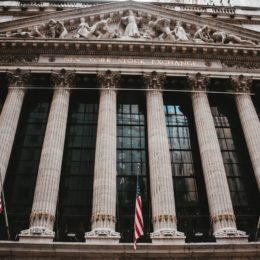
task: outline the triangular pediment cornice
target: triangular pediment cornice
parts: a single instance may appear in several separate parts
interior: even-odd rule
[[[139,15],[142,15],[154,17],[162,17],[171,20],[179,21],[192,26],[201,26],[205,25],[214,30],[234,34],[256,42],[260,42],[260,33],[222,22],[213,20],[214,19],[203,18],[192,14],[163,8],[155,5],[131,1],[126,1],[124,2],[120,2],[104,4],[91,7],[81,8],[50,13],[12,21],[0,23],[0,33],[4,33],[12,31],[18,31],[24,28],[32,27],[42,23],[47,23],[50,19],[59,20],[65,22],[71,21],[74,19],[78,21],[81,17],[91,17],[92,20],[98,19],[102,19],[102,17],[112,17],[113,15],[122,14],[128,10],[132,10]]]

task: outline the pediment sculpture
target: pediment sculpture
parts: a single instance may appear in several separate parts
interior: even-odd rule
[[[239,44],[256,45],[259,43],[246,39],[235,34],[210,28],[206,25],[192,25],[186,26],[182,21],[149,15],[132,10],[128,10],[121,12],[119,17],[108,16],[105,20],[104,16],[97,20],[89,19],[89,17],[82,17],[72,25],[68,21],[64,21],[51,19],[45,23],[42,23],[29,28],[24,29],[13,32],[1,33],[0,37],[29,38],[63,38],[85,40],[108,39],[133,40],[149,40],[174,42],[190,42],[207,43],[230,44]]]

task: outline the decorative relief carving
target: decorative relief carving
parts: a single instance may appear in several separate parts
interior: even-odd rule
[[[20,63],[34,63],[38,62],[39,58],[39,56],[37,55],[2,55],[1,53],[0,58],[0,64],[13,63],[11,64]]]
[[[166,81],[166,74],[164,73],[158,73],[155,71],[151,72],[153,73],[144,73],[143,76],[144,83],[146,88],[151,89],[163,89]]]
[[[225,44],[231,44],[229,43],[238,44],[244,44],[255,45],[257,44],[252,41],[248,40],[244,40],[240,37],[230,33],[227,33],[223,31],[217,31],[212,34],[212,38],[215,42]]]
[[[183,22],[161,17],[157,17],[143,13],[138,13],[138,15],[132,10],[127,10],[125,11],[121,11],[116,14],[111,15],[106,19],[104,19],[104,15],[100,15],[100,19],[98,20],[90,18],[81,17],[79,22],[74,24],[67,21],[63,21],[51,19],[48,22],[36,25],[31,28],[26,28],[17,32],[0,34],[0,37],[36,38],[75,38],[84,40],[101,39],[121,39],[130,40],[155,40],[175,42],[181,42],[190,41],[210,43],[227,44],[234,44],[257,45],[254,41],[248,40],[234,34],[210,28],[206,25],[200,26],[189,25],[189,26],[181,23]],[[87,18],[89,22],[85,22]]]
[[[201,73],[198,73],[194,75],[187,75],[187,80],[189,85],[192,90],[206,91],[208,86],[210,82],[210,78],[207,76],[202,75]]]
[[[56,87],[72,87],[74,83],[75,77],[76,75],[74,71],[67,71],[64,69],[61,70],[61,71],[57,73],[58,72],[52,72],[51,75],[51,80],[55,83]]]
[[[238,69],[242,68],[251,69],[259,69],[260,67],[260,63],[252,62],[247,62],[231,61],[221,61],[223,67],[230,68]]]
[[[236,219],[234,214],[226,213],[227,214],[222,214],[215,216],[214,215],[211,219],[211,221],[215,223],[216,222],[222,221],[226,220],[224,221],[230,221],[228,220],[233,221],[237,220]]]
[[[236,92],[250,92],[252,86],[253,80],[251,77],[246,77],[242,75],[241,75],[237,77],[230,77],[232,87],[233,87]]]
[[[10,85],[11,84],[20,87],[22,86],[29,81],[30,77],[30,71],[22,71],[22,70],[18,68],[14,72],[8,71],[6,73],[7,79]]]
[[[32,212],[30,216],[30,226],[33,226],[33,223],[38,220],[42,220],[42,219],[47,222],[49,223],[53,223],[55,219],[55,216],[51,215],[47,213],[39,212]]]
[[[105,71],[107,72],[98,72],[97,75],[97,80],[99,84],[100,87],[106,89],[112,88],[114,89],[118,87],[120,80],[121,77],[119,73],[112,72],[109,70]]]

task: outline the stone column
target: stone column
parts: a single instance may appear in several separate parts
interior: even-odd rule
[[[250,96],[250,91],[252,84],[252,79],[240,75],[239,77],[235,77],[231,78],[231,83],[235,91],[238,92],[235,96],[235,100],[239,116],[244,134],[248,149],[253,168],[259,191],[260,189],[260,122],[253,103]]]
[[[234,213],[227,179],[221,152],[209,103],[207,95],[205,92],[209,83],[209,78],[198,73],[198,74],[192,76],[188,76],[188,82],[193,91],[191,95],[197,134],[205,182],[209,205],[209,209],[214,232],[217,242],[222,242],[226,243],[235,242],[243,242],[247,241],[247,237],[245,233],[237,230],[235,217]]]
[[[41,155],[37,179],[31,215],[30,218],[30,226],[28,230],[22,231],[19,236],[21,242],[52,242],[55,234],[53,231],[58,195],[61,170],[65,137],[69,104],[70,92],[70,88],[73,82],[75,75],[75,73],[68,72],[62,69],[61,72],[52,74],[52,79],[55,84],[55,88],[51,106]]]
[[[116,178],[117,173],[116,169],[117,155],[117,135],[116,128],[117,130],[116,107],[116,88],[120,79],[120,75],[109,71],[97,74],[97,78],[101,89],[100,92],[100,97],[98,119],[98,123],[96,143],[94,177],[93,197],[92,216],[92,230],[85,234],[86,243],[97,243],[112,244],[119,243],[120,235],[119,233],[115,232],[116,216]]]
[[[7,96],[1,113],[0,120],[0,165],[1,177],[3,184],[4,181],[8,165],[14,141],[19,119],[20,115],[25,94],[25,90],[24,85],[28,81],[30,74],[29,72],[24,72],[19,69],[15,70],[17,71],[11,72],[7,71],[7,76],[9,83],[9,88]],[[0,191],[1,193],[1,186]]]
[[[168,136],[167,133],[163,99],[161,90],[164,86],[166,78],[165,74],[159,74],[154,71],[150,74],[145,74],[143,76],[146,89],[150,89],[146,91],[147,112],[147,116],[149,160],[150,178],[152,209],[152,219],[154,232],[151,234],[152,242],[157,244],[161,244],[184,243],[185,237],[183,233],[177,231],[174,192],[171,167],[171,161],[170,157]]]

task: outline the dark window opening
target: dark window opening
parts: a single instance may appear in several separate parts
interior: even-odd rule
[[[138,242],[150,242],[151,222],[151,210],[150,203],[148,170],[146,130],[145,109],[145,102],[143,93],[124,92],[119,94],[119,98],[117,114],[117,231],[121,233],[121,242],[132,242],[134,233],[134,215],[135,209],[136,189],[137,177],[138,175],[140,185],[143,211],[143,218],[145,231],[145,235],[140,238]]]
[[[90,220],[92,211],[92,201],[93,185],[94,169],[95,153],[96,137],[98,113],[98,97],[97,92],[92,91],[86,95],[86,92],[75,91],[70,98],[70,105],[67,125],[65,145],[63,159],[62,172],[60,186],[60,190],[55,228],[56,230],[56,240],[62,241],[79,242],[84,242],[84,233],[91,230]]]

